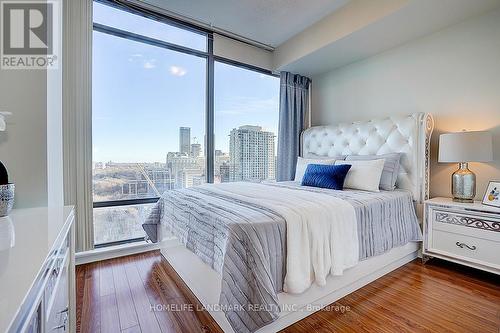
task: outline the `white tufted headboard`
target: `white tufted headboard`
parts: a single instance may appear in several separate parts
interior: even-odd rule
[[[424,113],[416,113],[406,116],[396,116],[383,119],[341,124],[329,126],[317,126],[306,129],[301,136],[302,149],[301,154],[305,158],[316,156],[332,157],[346,155],[378,155],[397,152],[403,153],[401,159],[401,166],[396,185],[400,188],[411,191],[416,202],[421,203],[429,197],[429,161],[430,139],[434,123],[431,115]]]

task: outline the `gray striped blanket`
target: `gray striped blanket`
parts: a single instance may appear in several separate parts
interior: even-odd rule
[[[162,196],[143,225],[144,229],[152,241],[158,241],[157,236],[158,224],[165,224],[176,237],[189,249],[220,274],[222,278],[220,304],[228,320],[235,332],[253,332],[278,318],[280,312],[277,294],[282,291],[286,268],[286,221],[281,215],[265,206],[234,197],[217,190],[217,185],[204,185],[197,187],[168,191]],[[302,186],[294,182],[282,182],[278,183],[261,183],[270,191],[277,187],[300,191],[309,191],[337,197],[345,200],[353,206],[356,214],[359,245],[360,260],[381,254],[395,247],[401,246],[411,241],[421,241],[421,234],[410,193],[406,191],[383,191],[379,193],[352,190],[338,191]]]

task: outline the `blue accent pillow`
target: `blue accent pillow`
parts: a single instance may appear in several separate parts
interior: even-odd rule
[[[348,172],[351,167],[352,166],[347,164],[341,165],[329,165],[313,164],[309,164],[304,175],[301,185],[306,186],[334,189],[335,190],[343,190],[344,181]]]

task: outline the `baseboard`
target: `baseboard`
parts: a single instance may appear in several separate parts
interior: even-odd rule
[[[91,251],[80,252],[75,254],[75,264],[78,265],[110,259],[146,252],[159,249],[161,244],[155,243],[138,242],[136,243],[125,244],[90,250]]]

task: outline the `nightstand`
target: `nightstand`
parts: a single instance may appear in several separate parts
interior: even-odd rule
[[[463,203],[455,202],[450,198],[437,197],[426,201],[424,209],[424,233],[423,258],[424,262],[431,257],[436,257],[497,274],[500,274],[500,208],[493,207],[484,205],[477,201],[473,203]]]

